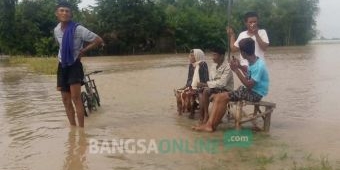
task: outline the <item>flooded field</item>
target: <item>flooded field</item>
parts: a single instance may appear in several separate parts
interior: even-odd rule
[[[340,88],[340,60],[338,53],[339,44],[330,44],[326,45],[313,45],[302,47],[271,48],[267,53],[266,60],[270,73],[271,84],[269,94],[264,100],[274,102],[278,105],[272,116],[271,130],[269,134],[255,133],[253,144],[250,148],[234,148],[217,154],[205,153],[179,153],[139,154],[113,153],[94,154],[89,152],[89,140],[94,139],[98,140],[127,139],[142,139],[159,141],[163,139],[182,139],[191,142],[198,138],[210,138],[223,139],[224,132],[233,129],[223,125],[216,133],[205,133],[193,132],[190,127],[196,124],[198,120],[191,120],[185,116],[178,116],[176,112],[176,106],[173,89],[184,85],[187,74],[187,55],[183,54],[84,58],[83,63],[87,72],[98,70],[104,70],[99,74],[93,75],[100,93],[102,106],[95,112],[85,119],[85,129],[80,129],[69,126],[60,95],[56,90],[56,76],[37,75],[20,66],[10,66],[5,63],[0,63],[0,169],[12,169],[53,170],[68,169],[72,170],[95,169],[120,169],[125,170],[144,169],[148,170],[159,169],[183,169],[187,170],[208,169],[252,170],[254,169],[283,170],[313,167],[324,168],[329,165],[334,169],[340,168],[340,136],[337,132],[340,128],[339,104]]]

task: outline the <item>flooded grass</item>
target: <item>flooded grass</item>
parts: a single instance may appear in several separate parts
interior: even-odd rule
[[[286,144],[279,141],[273,139],[268,135],[264,133],[258,133],[254,134],[254,138],[253,145],[248,148],[233,148],[228,150],[223,153],[224,158],[219,157],[214,167],[204,167],[201,169],[239,169],[270,170],[274,169],[277,170],[335,170],[334,166],[329,160],[327,156],[321,156],[313,155],[303,150],[297,150],[290,146]]]
[[[38,57],[20,56],[12,56],[8,58],[8,63],[12,65],[24,65],[26,66],[32,71],[39,74],[51,75],[55,75],[57,72],[57,66],[58,61],[56,57]]]
[[[333,170],[333,167],[331,166],[329,161],[327,157],[320,157],[320,159],[318,160],[313,160],[314,163],[310,163],[313,165],[297,165],[297,163],[295,162],[293,162],[293,166],[292,170]]]

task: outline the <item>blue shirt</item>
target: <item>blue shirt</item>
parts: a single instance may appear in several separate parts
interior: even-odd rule
[[[248,72],[249,78],[253,80],[255,83],[255,84],[251,90],[262,96],[266,96],[268,93],[269,81],[269,77],[268,73],[267,68],[263,59],[259,58],[256,61],[256,62],[249,66]]]

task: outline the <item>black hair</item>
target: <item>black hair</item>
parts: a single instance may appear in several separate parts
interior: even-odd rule
[[[71,10],[72,10],[72,6],[69,2],[65,1],[58,1],[58,3],[55,9],[56,10],[61,7],[65,7],[70,9]]]
[[[248,18],[253,17],[259,18],[259,17],[257,13],[258,12],[250,11],[252,12],[247,12],[244,16],[244,21],[247,22]]]
[[[224,56],[226,50],[224,48],[220,47],[213,47],[209,50],[212,52],[214,52]]]
[[[248,55],[253,55],[255,51],[255,41],[251,38],[246,38],[242,39],[239,43],[239,45],[240,51],[246,53]]]

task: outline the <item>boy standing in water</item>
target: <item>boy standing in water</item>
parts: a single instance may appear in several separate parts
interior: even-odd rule
[[[264,60],[264,53],[269,45],[269,40],[267,35],[266,30],[258,28],[259,18],[257,13],[255,12],[247,12],[244,17],[244,21],[245,25],[247,28],[247,30],[240,33],[237,39],[236,39],[234,31],[232,28],[227,28],[227,32],[230,42],[230,47],[232,52],[236,52],[239,51],[239,43],[242,39],[247,38],[252,38],[255,42],[255,55],[259,57]],[[240,55],[240,65],[248,67],[249,65],[248,61],[241,56],[243,55]]]
[[[82,56],[86,55],[86,52],[98,46],[99,45],[103,44],[103,40],[99,36],[80,25],[72,21],[72,14],[71,5],[66,2],[60,2],[56,8],[55,14],[59,22],[59,23],[54,29],[54,36],[59,46],[58,56],[59,62],[57,74],[57,90],[61,92],[62,99],[65,109],[69,121],[72,126],[76,126],[75,113],[72,103],[73,102],[76,108],[78,123],[79,127],[84,127],[84,109],[81,97],[81,84],[84,78],[83,66],[80,60]],[[86,47],[83,47],[83,42],[90,42]]]

